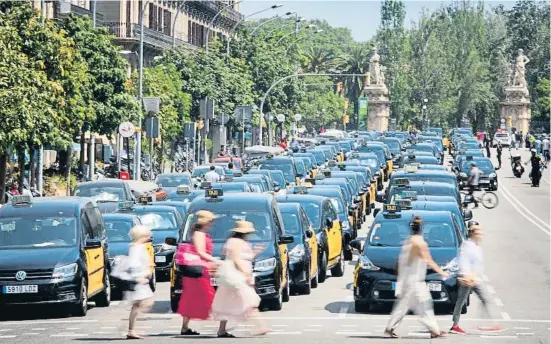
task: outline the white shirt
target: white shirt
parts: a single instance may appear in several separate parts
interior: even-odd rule
[[[483,261],[483,255],[481,247],[473,241],[469,239],[469,240],[464,241],[460,249],[459,262],[459,266],[460,274],[466,276],[474,272],[475,280],[480,280],[484,272]]]
[[[212,171],[207,172],[204,177],[206,181],[210,182],[211,183],[216,183],[220,181],[221,179],[219,174],[213,170],[210,170]]]
[[[482,171],[475,166],[473,167],[472,168],[470,174],[471,178],[470,185],[477,186],[479,185],[479,181],[480,177],[483,173]]]
[[[547,138],[542,141],[542,150],[549,150],[550,148],[550,143],[549,138],[548,140]]]

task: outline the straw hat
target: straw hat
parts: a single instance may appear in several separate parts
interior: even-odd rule
[[[237,233],[246,234],[256,232],[252,223],[248,221],[236,221],[235,223],[235,227],[232,231]]]
[[[201,211],[197,211],[195,214],[197,217],[197,224],[203,225],[207,224],[211,222],[217,218],[212,212],[204,210],[199,210]]]

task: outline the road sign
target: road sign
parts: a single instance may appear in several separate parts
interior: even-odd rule
[[[505,129],[506,127],[505,123],[501,123],[500,127],[502,128],[500,129]]]
[[[214,101],[208,98],[206,98],[200,100],[200,118],[203,119],[214,119]]]
[[[279,122],[284,122],[285,120],[285,115],[283,114],[278,114],[276,117]]]
[[[146,137],[149,138],[158,138],[160,135],[160,128],[159,119],[156,117],[150,117],[145,120],[146,131]]]
[[[505,123],[505,118],[501,118],[501,123]]]
[[[124,122],[119,125],[119,132],[122,137],[127,138],[131,137],[133,136],[135,132],[135,128],[133,124],[130,122]]]
[[[156,97],[144,97],[143,100],[143,104],[145,111],[147,114],[151,113],[158,114],[160,111],[160,98]]]
[[[192,123],[184,123],[184,137],[190,140],[194,140],[195,139],[196,123],[194,122],[190,122]]]
[[[294,117],[295,121],[297,121],[297,122],[301,120],[302,118],[301,114],[295,114]]]
[[[243,121],[248,123],[252,121],[253,115],[252,110],[252,106],[237,106],[235,112],[236,119],[238,123],[242,123]]]
[[[368,124],[367,126],[368,105],[368,98],[366,97],[362,97],[358,98],[358,129],[363,130],[367,130]]]

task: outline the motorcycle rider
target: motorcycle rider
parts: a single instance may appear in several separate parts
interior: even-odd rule
[[[501,160],[502,150],[502,146],[501,142],[498,141],[497,146],[497,154],[496,154],[498,162],[498,169],[502,168],[501,167],[502,162]]]
[[[468,179],[469,191],[468,195],[472,196],[475,207],[473,208],[478,208],[478,202],[474,196],[474,191],[478,188],[479,184],[480,177],[482,176],[483,172],[478,168],[477,167],[475,161],[471,162],[471,170]]]
[[[541,175],[540,169],[542,161],[540,156],[537,153],[535,149],[531,149],[531,156],[530,160],[531,166],[531,171],[530,176],[532,180],[532,187],[539,187],[539,183]],[[525,161],[525,165],[529,164]]]
[[[220,182],[221,178],[219,174],[215,171],[216,167],[213,165],[211,165],[210,168],[209,172],[206,173],[204,177],[205,180],[211,183],[216,183]]]

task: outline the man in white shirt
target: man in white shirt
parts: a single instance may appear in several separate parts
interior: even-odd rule
[[[206,173],[204,177],[206,181],[210,182],[211,183],[215,183],[220,182],[221,178],[220,176],[215,170],[216,167],[213,165],[211,166],[210,167],[210,171]]]
[[[543,138],[542,143],[542,150],[545,162],[549,162],[550,158],[550,141],[548,136],[547,136]]]
[[[453,324],[450,333],[461,334],[467,333],[459,327],[459,321],[463,305],[467,302],[468,297],[471,291],[475,293],[481,301],[488,317],[493,320],[489,305],[489,299],[483,281],[482,277],[484,273],[483,259],[483,255],[480,243],[483,235],[481,227],[476,224],[469,228],[468,236],[468,240],[464,241],[460,249],[459,264],[459,271],[458,280],[460,284],[458,292],[458,296],[453,313]],[[503,330],[502,326],[495,325],[491,327],[479,327],[479,330],[496,331]]]
[[[468,179],[469,191],[469,195],[473,196],[473,200],[476,208],[478,207],[478,203],[476,199],[473,194],[474,194],[474,192],[478,187],[480,178],[483,173],[479,168],[478,169],[474,160],[471,164],[471,170]]]

